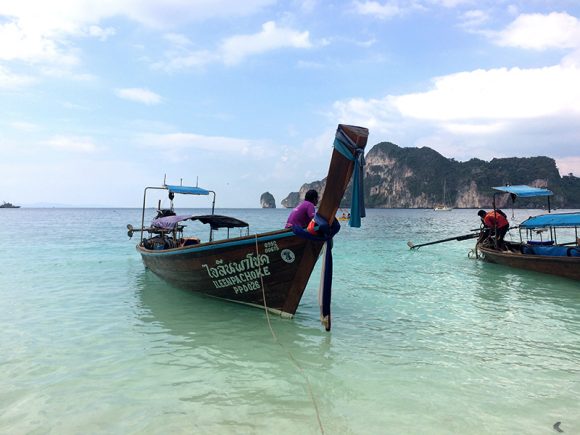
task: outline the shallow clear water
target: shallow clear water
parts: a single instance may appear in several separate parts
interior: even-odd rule
[[[126,223],[140,224],[140,209],[2,209],[0,268],[0,433],[81,433],[320,434],[369,434],[398,433],[479,434],[554,433],[552,425],[559,420],[565,433],[580,433],[580,284],[575,281],[483,263],[466,257],[475,241],[449,242],[409,251],[406,241],[420,243],[468,233],[479,224],[474,210],[435,212],[428,210],[369,210],[362,229],[341,228],[334,246],[333,330],[328,334],[320,324],[317,297],[319,268],[314,272],[294,320],[270,317],[274,338],[263,310],[207,298],[172,288],[145,270],[131,240],[126,237]],[[251,222],[253,232],[282,227],[289,210],[218,210]],[[516,210],[514,223],[539,211]]]

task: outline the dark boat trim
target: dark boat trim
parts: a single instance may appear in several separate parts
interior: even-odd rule
[[[253,236],[243,236],[243,238],[233,239],[226,241],[219,240],[207,243],[197,245],[174,248],[175,249],[160,250],[158,251],[145,249],[140,246],[137,246],[138,251],[143,255],[150,256],[167,256],[206,251],[231,247],[242,246],[250,244],[255,244],[256,236],[252,235]],[[290,230],[285,230],[284,233],[272,235],[257,234],[258,242],[264,242],[282,239],[283,238],[294,236],[293,232]]]
[[[502,251],[487,247],[478,246],[479,255],[484,261],[510,267],[548,274],[576,280],[580,280],[580,257],[556,256],[550,256],[531,254],[523,254],[516,251],[522,244],[509,242],[506,244],[514,250]]]

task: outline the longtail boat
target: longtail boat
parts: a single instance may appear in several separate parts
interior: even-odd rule
[[[529,218],[513,229],[517,229],[519,233],[519,241],[498,241],[493,235],[486,239],[478,241],[476,248],[477,257],[489,262],[516,268],[556,275],[571,279],[580,280],[580,240],[578,232],[580,225],[580,213],[550,213],[548,205],[548,213]],[[520,197],[545,196],[549,198],[552,194],[551,190],[526,186],[504,186],[493,188],[501,192],[509,193],[513,199]],[[495,208],[495,194],[494,196],[494,210]]]
[[[297,227],[250,235],[248,224],[236,218],[214,214],[215,206],[215,192],[197,187],[164,184],[160,187],[146,187],[144,192],[141,228],[127,225],[129,237],[135,232],[140,232],[141,236],[137,249],[146,267],[154,273],[172,285],[218,298],[259,307],[287,318],[295,314],[314,267],[321,252],[325,248],[323,275],[319,297],[321,308],[321,320],[327,331],[331,328],[330,308],[332,275],[332,258],[331,254],[332,238],[338,231],[340,226],[335,216],[349,182],[353,178],[353,195],[350,226],[360,226],[360,217],[364,216],[362,181],[365,148],[368,137],[368,129],[361,127],[339,124],[337,130],[325,187],[315,218],[307,230]],[[176,194],[189,195],[213,195],[211,214],[198,216],[188,215],[177,215],[173,209],[173,199]],[[167,190],[172,206],[164,211],[159,208],[156,218],[149,225],[145,224],[147,193],[153,189]],[[210,225],[209,241],[201,242],[199,238],[184,235],[184,221],[193,220]],[[225,228],[228,232],[227,238],[214,241],[214,232]],[[244,234],[234,237],[230,237],[230,229],[238,229]]]

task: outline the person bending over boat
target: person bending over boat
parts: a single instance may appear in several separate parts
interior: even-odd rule
[[[318,194],[316,190],[312,189],[307,191],[305,195],[305,200],[292,211],[289,216],[286,224],[284,228],[291,228],[295,225],[299,226],[303,228],[307,226],[314,217],[315,213],[315,207],[318,203]]]
[[[498,243],[502,243],[506,234],[509,229],[509,223],[506,215],[501,209],[497,209],[487,212],[484,210],[479,210],[478,215],[481,219],[482,223],[484,227],[478,242],[482,242],[491,236],[496,234],[496,239]]]

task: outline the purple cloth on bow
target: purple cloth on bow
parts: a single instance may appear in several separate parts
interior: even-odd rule
[[[179,222],[187,220],[193,217],[190,215],[177,215],[175,216],[168,216],[156,219],[152,221],[151,225],[156,228],[164,229],[168,230],[172,230]]]

